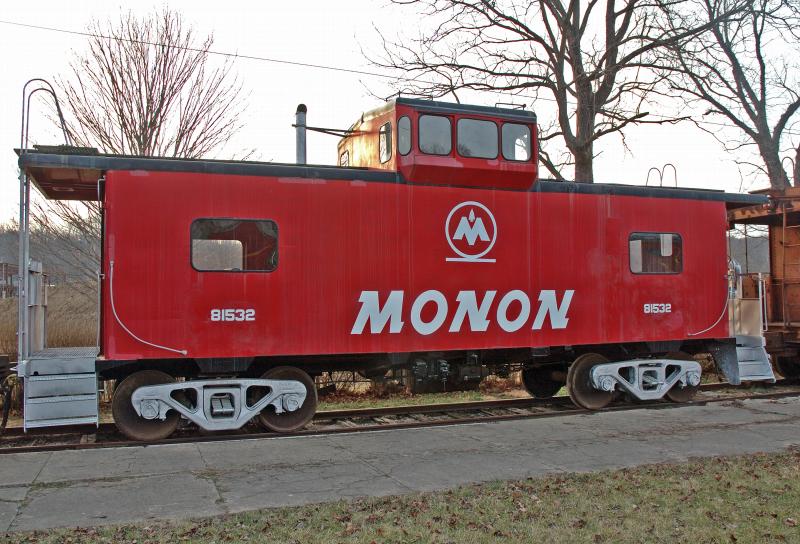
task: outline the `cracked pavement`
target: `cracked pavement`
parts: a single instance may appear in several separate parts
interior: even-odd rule
[[[800,397],[775,400],[749,400],[665,409],[649,409],[463,425],[318,436],[267,438],[238,441],[4,455],[0,461],[0,533],[66,526],[85,526],[199,517],[273,507],[297,505],[366,496],[378,496],[435,490],[496,479],[518,479],[555,473],[606,470],[660,462],[680,462],[695,457],[781,451],[800,444]]]

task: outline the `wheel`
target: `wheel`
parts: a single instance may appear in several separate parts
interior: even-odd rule
[[[800,362],[797,357],[789,357],[782,356],[778,357],[775,357],[775,366],[777,371],[786,379],[795,379],[800,378]]]
[[[607,406],[614,398],[614,392],[608,392],[595,389],[591,383],[591,370],[596,365],[609,362],[607,358],[597,353],[588,353],[580,356],[569,366],[567,377],[567,387],[570,398],[576,406],[590,410],[598,410]]]
[[[542,368],[527,368],[522,371],[522,379],[524,387],[531,396],[535,398],[552,398],[564,385],[564,382],[552,379],[553,367],[544,367]]]
[[[666,396],[669,400],[678,403],[683,403],[691,401],[695,396],[699,390],[699,386],[688,386],[682,387],[678,384],[675,384],[671,389],[667,391]],[[667,359],[686,360],[695,360],[692,356],[683,352],[670,352],[663,357]]]
[[[269,405],[261,411],[258,417],[261,424],[268,430],[283,433],[290,433],[302,429],[314,416],[317,406],[317,393],[314,381],[306,372],[295,367],[282,366],[271,369],[262,375],[261,379],[290,380],[302,382],[306,388],[306,397],[301,407],[294,411],[277,414],[273,406]]]
[[[148,420],[141,417],[136,413],[131,400],[133,394],[136,389],[145,386],[173,383],[174,379],[164,372],[153,370],[144,370],[130,375],[121,382],[115,389],[112,401],[112,412],[114,421],[118,429],[128,438],[139,441],[155,441],[164,439],[174,432],[180,419],[180,414],[174,410],[168,411],[165,420],[158,419]]]

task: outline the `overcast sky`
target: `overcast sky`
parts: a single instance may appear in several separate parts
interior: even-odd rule
[[[421,18],[412,8],[392,6],[383,1],[351,0],[344,2],[297,0],[293,2],[174,0],[168,6],[181,12],[201,36],[214,32],[215,50],[287,60],[374,71],[362,57],[361,48],[374,49],[378,41],[373,25],[390,34],[415,32]],[[381,104],[369,91],[384,97],[392,92],[385,79],[241,59],[234,66],[249,95],[245,127],[219,156],[226,157],[245,149],[256,149],[255,159],[290,162],[294,160],[293,114],[298,103],[308,104],[310,125],[345,129],[364,111]],[[765,181],[748,177],[743,181],[733,160],[712,137],[686,122],[680,125],[633,128],[626,132],[630,152],[626,152],[618,137],[604,138],[595,150],[600,153],[595,166],[596,181],[644,184],[649,167],[673,163],[677,169],[679,185],[738,191],[765,185]],[[19,145],[20,102],[23,83],[34,76],[54,80],[56,75],[65,72],[74,52],[85,49],[85,37],[0,24],[0,56],[4,70],[0,87],[0,222],[16,215],[18,203],[15,148]],[[1,20],[82,31],[93,18],[115,18],[123,9],[145,14],[163,4],[143,1],[124,3],[96,0],[72,1],[38,0],[34,2],[2,2]],[[309,134],[309,163],[332,164],[336,159],[336,138],[317,134]],[[31,118],[31,139],[38,143],[62,143],[57,133],[43,117],[41,105]],[[509,100],[501,96],[485,94],[469,96],[471,102],[490,105]],[[531,104],[541,121],[552,119],[554,113],[547,102]],[[668,115],[680,105],[675,104],[657,113]]]

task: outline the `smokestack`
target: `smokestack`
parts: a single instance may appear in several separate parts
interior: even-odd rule
[[[306,165],[306,118],[307,108],[305,104],[300,104],[297,106],[295,123],[296,133],[296,164],[301,165]]]

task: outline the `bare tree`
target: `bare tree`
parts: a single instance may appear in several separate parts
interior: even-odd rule
[[[214,36],[198,39],[193,29],[185,24],[179,14],[165,9],[142,18],[126,12],[115,22],[91,22],[88,31],[91,35],[86,51],[77,53],[68,74],[57,80],[68,130],[76,145],[94,147],[105,153],[193,158],[206,156],[222,147],[242,125],[243,108],[242,87],[232,70],[230,62],[213,65],[209,53]],[[82,271],[83,279],[93,278],[99,265],[100,211],[96,202],[75,203],[51,200],[45,205],[35,206],[33,212],[34,226],[42,243],[70,249],[51,253],[62,258],[61,267]]]
[[[794,160],[794,174],[793,172],[794,186],[796,187],[800,187],[800,144],[798,144]]]
[[[91,22],[88,31],[91,35],[86,52],[77,54],[70,67],[70,75],[58,79],[58,86],[65,99],[65,112],[69,132],[79,145],[94,146],[107,153],[194,158],[205,156],[223,145],[241,126],[242,113],[241,85],[232,73],[230,61],[215,67],[209,63],[209,51],[213,43],[213,35],[198,42],[193,29],[185,25],[177,12],[164,10],[140,19],[129,12],[122,15],[117,23]]]
[[[684,13],[682,18],[707,22],[717,20],[717,24],[708,26],[708,30],[686,41],[675,41],[668,51],[671,57],[666,64],[672,89],[687,101],[701,100],[708,108],[706,115],[715,115],[736,126],[742,137],[728,138],[717,130],[711,131],[731,152],[743,157],[745,149],[755,144],[761,162],[755,165],[746,158],[739,158],[738,163],[751,165],[768,176],[772,188],[780,190],[789,185],[789,178],[781,163],[780,146],[788,126],[800,107],[800,46],[798,3],[794,0],[750,0],[737,16],[720,20],[720,13],[728,7],[729,0],[697,0],[694,9]],[[800,179],[800,172],[795,168],[793,175],[796,184]]]
[[[97,289],[96,282],[100,259],[100,218],[99,209],[95,202],[80,202],[50,201],[45,204],[40,202],[34,203],[31,213],[33,218],[31,237],[32,251],[42,263],[46,272],[63,274],[69,287],[89,297],[95,296]]]
[[[646,112],[647,101],[660,83],[660,75],[652,70],[652,52],[670,42],[682,40],[701,31],[712,23],[699,26],[686,19],[681,29],[668,22],[673,10],[685,0],[540,0],[393,0],[399,4],[420,5],[426,20],[433,21],[431,28],[413,40],[389,40],[383,36],[383,52],[380,57],[370,59],[375,65],[400,71],[413,80],[399,86],[401,91],[439,97],[462,90],[495,91],[521,95],[528,90],[539,98],[541,92],[556,104],[557,118],[552,126],[544,125],[540,140],[543,144],[542,165],[554,176],[562,178],[562,163],[548,153],[548,141],[563,140],[577,181],[593,182],[594,143],[606,135],[617,134],[624,138],[624,129],[632,124],[675,122]]]
[[[87,212],[85,208],[78,206],[64,208],[62,215],[64,219],[59,219],[57,224],[43,212],[41,203],[35,203],[33,209],[43,220],[32,225],[31,240],[31,249],[36,261],[41,262],[52,283],[62,284],[68,283],[71,288],[92,298],[97,292],[96,280],[97,268],[96,264],[99,260],[99,248],[97,242],[100,233],[95,229],[97,223],[86,220]],[[12,220],[4,224],[0,224],[0,261],[15,262],[18,250],[18,221]]]

